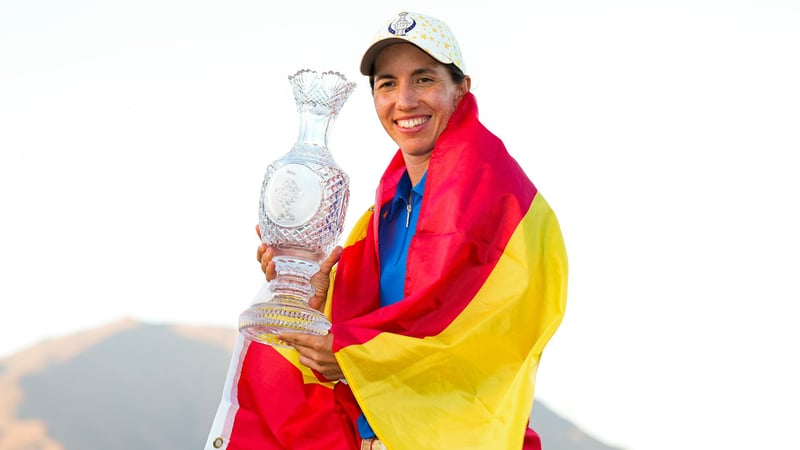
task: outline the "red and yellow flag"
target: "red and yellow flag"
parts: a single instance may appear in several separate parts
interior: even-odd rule
[[[369,211],[352,230],[335,273],[327,312],[333,321],[334,351],[348,383],[326,383],[298,362],[296,352],[243,342],[238,363],[232,363],[226,394],[209,437],[209,448],[357,449],[360,442],[353,422],[362,412],[387,449],[508,449],[537,448],[535,435],[525,434],[533,400],[536,369],[545,345],[560,324],[565,308],[567,281],[567,259],[560,228],[552,210],[498,139],[479,123],[474,96],[466,94],[431,154],[417,230],[409,249],[404,300],[389,306],[379,308],[378,216]],[[399,151],[383,176],[376,195],[376,206],[391,200],[405,167]],[[212,446],[217,437],[221,447]]]

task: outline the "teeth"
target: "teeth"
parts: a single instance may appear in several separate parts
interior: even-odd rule
[[[397,120],[396,122],[399,127],[406,128],[412,128],[420,125],[426,122],[428,119],[424,117],[418,117],[418,118],[402,120]]]

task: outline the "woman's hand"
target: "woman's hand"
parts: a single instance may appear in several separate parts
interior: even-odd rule
[[[322,374],[327,380],[331,381],[343,379],[344,375],[332,351],[333,335],[329,333],[323,336],[303,333],[281,333],[277,336],[298,351],[300,363]]]

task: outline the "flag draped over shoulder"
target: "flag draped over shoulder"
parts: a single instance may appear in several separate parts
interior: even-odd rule
[[[566,254],[558,222],[552,210],[496,136],[479,123],[474,97],[467,93],[439,139],[430,160],[417,230],[408,253],[404,299],[397,303],[379,309],[378,218],[375,214],[361,233],[355,229],[338,265],[332,300],[334,351],[351,389],[374,431],[389,449],[508,449],[521,448],[533,399],[535,374],[542,350],[560,323],[565,309],[567,274]],[[399,151],[380,182],[375,203],[380,206],[394,197],[396,185],[405,168]]]
[[[335,272],[326,312],[332,320],[335,354],[348,383],[328,382],[300,363],[293,349],[277,349],[239,339],[206,450],[217,449],[358,449],[360,441],[354,422],[362,412],[387,449],[537,449],[538,441],[525,431],[533,400],[536,369],[544,346],[560,324],[566,304],[567,260],[559,225],[552,210],[507,151],[502,142],[479,123],[474,95],[468,93],[459,105],[431,155],[416,233],[409,248],[404,300],[389,306],[379,308],[378,216],[369,210],[353,228]],[[376,206],[391,200],[405,168],[399,151],[382,178],[376,194]]]

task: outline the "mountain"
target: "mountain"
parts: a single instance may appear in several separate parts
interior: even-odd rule
[[[198,450],[203,448],[220,396],[236,335],[235,329],[146,324],[131,320],[121,321],[71,336],[46,341],[0,361],[0,450]],[[540,402],[534,406],[533,422],[542,439],[544,450],[615,450],[590,437],[568,421],[556,415]]]

